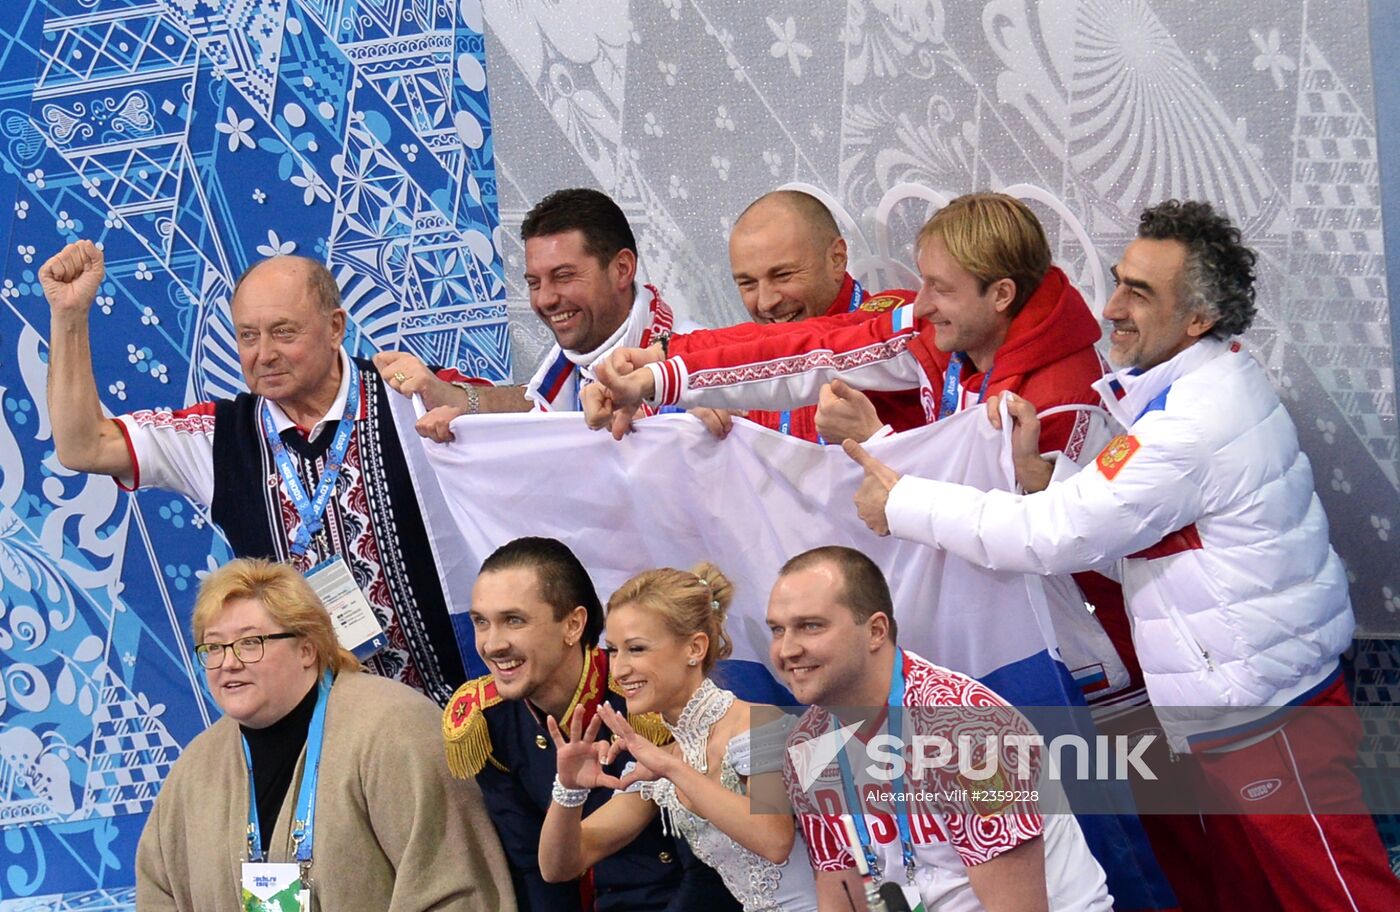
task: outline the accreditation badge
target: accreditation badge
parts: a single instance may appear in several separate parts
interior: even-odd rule
[[[387,644],[387,637],[367,599],[356,583],[346,562],[340,555],[317,564],[306,573],[306,579],[325,605],[332,621],[340,645],[353,653],[362,661],[383,649]]]
[[[240,908],[245,912],[312,912],[311,892],[309,886],[304,887],[300,878],[299,864],[293,863],[257,863],[245,862],[242,866],[242,899]]]

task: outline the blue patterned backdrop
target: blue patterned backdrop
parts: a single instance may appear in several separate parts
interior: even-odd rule
[[[0,8],[0,222],[10,224],[0,289],[0,801],[0,910],[123,909],[132,905],[134,848],[155,793],[181,749],[217,712],[189,658],[188,619],[198,578],[230,554],[204,512],[182,498],[154,491],[130,498],[108,480],[69,473],[55,461],[45,402],[48,311],[35,276],[44,258],[68,241],[89,237],[104,245],[109,272],[91,316],[100,393],[110,411],[194,402],[243,389],[226,309],[231,284],[251,261],[291,251],[326,259],[345,290],[352,349],[402,348],[481,377],[508,378],[510,361],[480,5],[474,0],[6,0]]]

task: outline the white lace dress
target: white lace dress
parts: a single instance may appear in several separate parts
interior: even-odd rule
[[[633,787],[660,808],[664,829],[685,839],[696,856],[718,872],[733,896],[741,902],[746,912],[793,912],[817,912],[814,878],[800,827],[796,830],[794,845],[788,860],[778,866],[742,846],[681,803],[672,781],[662,779]],[[687,703],[676,724],[669,727],[687,763],[702,774],[708,771],[706,748],[712,727],[726,714],[736,696],[706,679]],[[721,761],[720,782],[726,789],[744,795],[740,777],[753,773],[749,752],[749,737],[746,733],[731,740]]]

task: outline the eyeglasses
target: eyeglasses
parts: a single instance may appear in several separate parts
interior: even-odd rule
[[[197,645],[194,650],[204,668],[213,670],[220,667],[224,664],[227,652],[231,650],[238,660],[245,664],[256,663],[264,657],[266,640],[271,640],[295,638],[300,635],[291,631],[271,634],[247,636],[228,644],[212,643],[202,643]]]

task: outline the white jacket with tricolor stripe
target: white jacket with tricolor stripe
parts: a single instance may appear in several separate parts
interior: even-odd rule
[[[1329,541],[1327,520],[1315,490],[1310,462],[1300,448],[1295,427],[1259,364],[1236,344],[1209,338],[1196,342],[1172,359],[1136,376],[1121,374],[1097,384],[1108,410],[1128,429],[1081,472],[1034,495],[1017,495],[904,476],[891,492],[886,515],[894,535],[925,542],[994,569],[1063,575],[1121,559],[1122,581],[1149,695],[1160,711],[1166,707],[1278,707],[1306,698],[1333,675],[1355,629],[1345,572]],[[1194,735],[1235,725],[1234,720],[1195,718],[1171,739],[1181,747],[1183,731]]]

